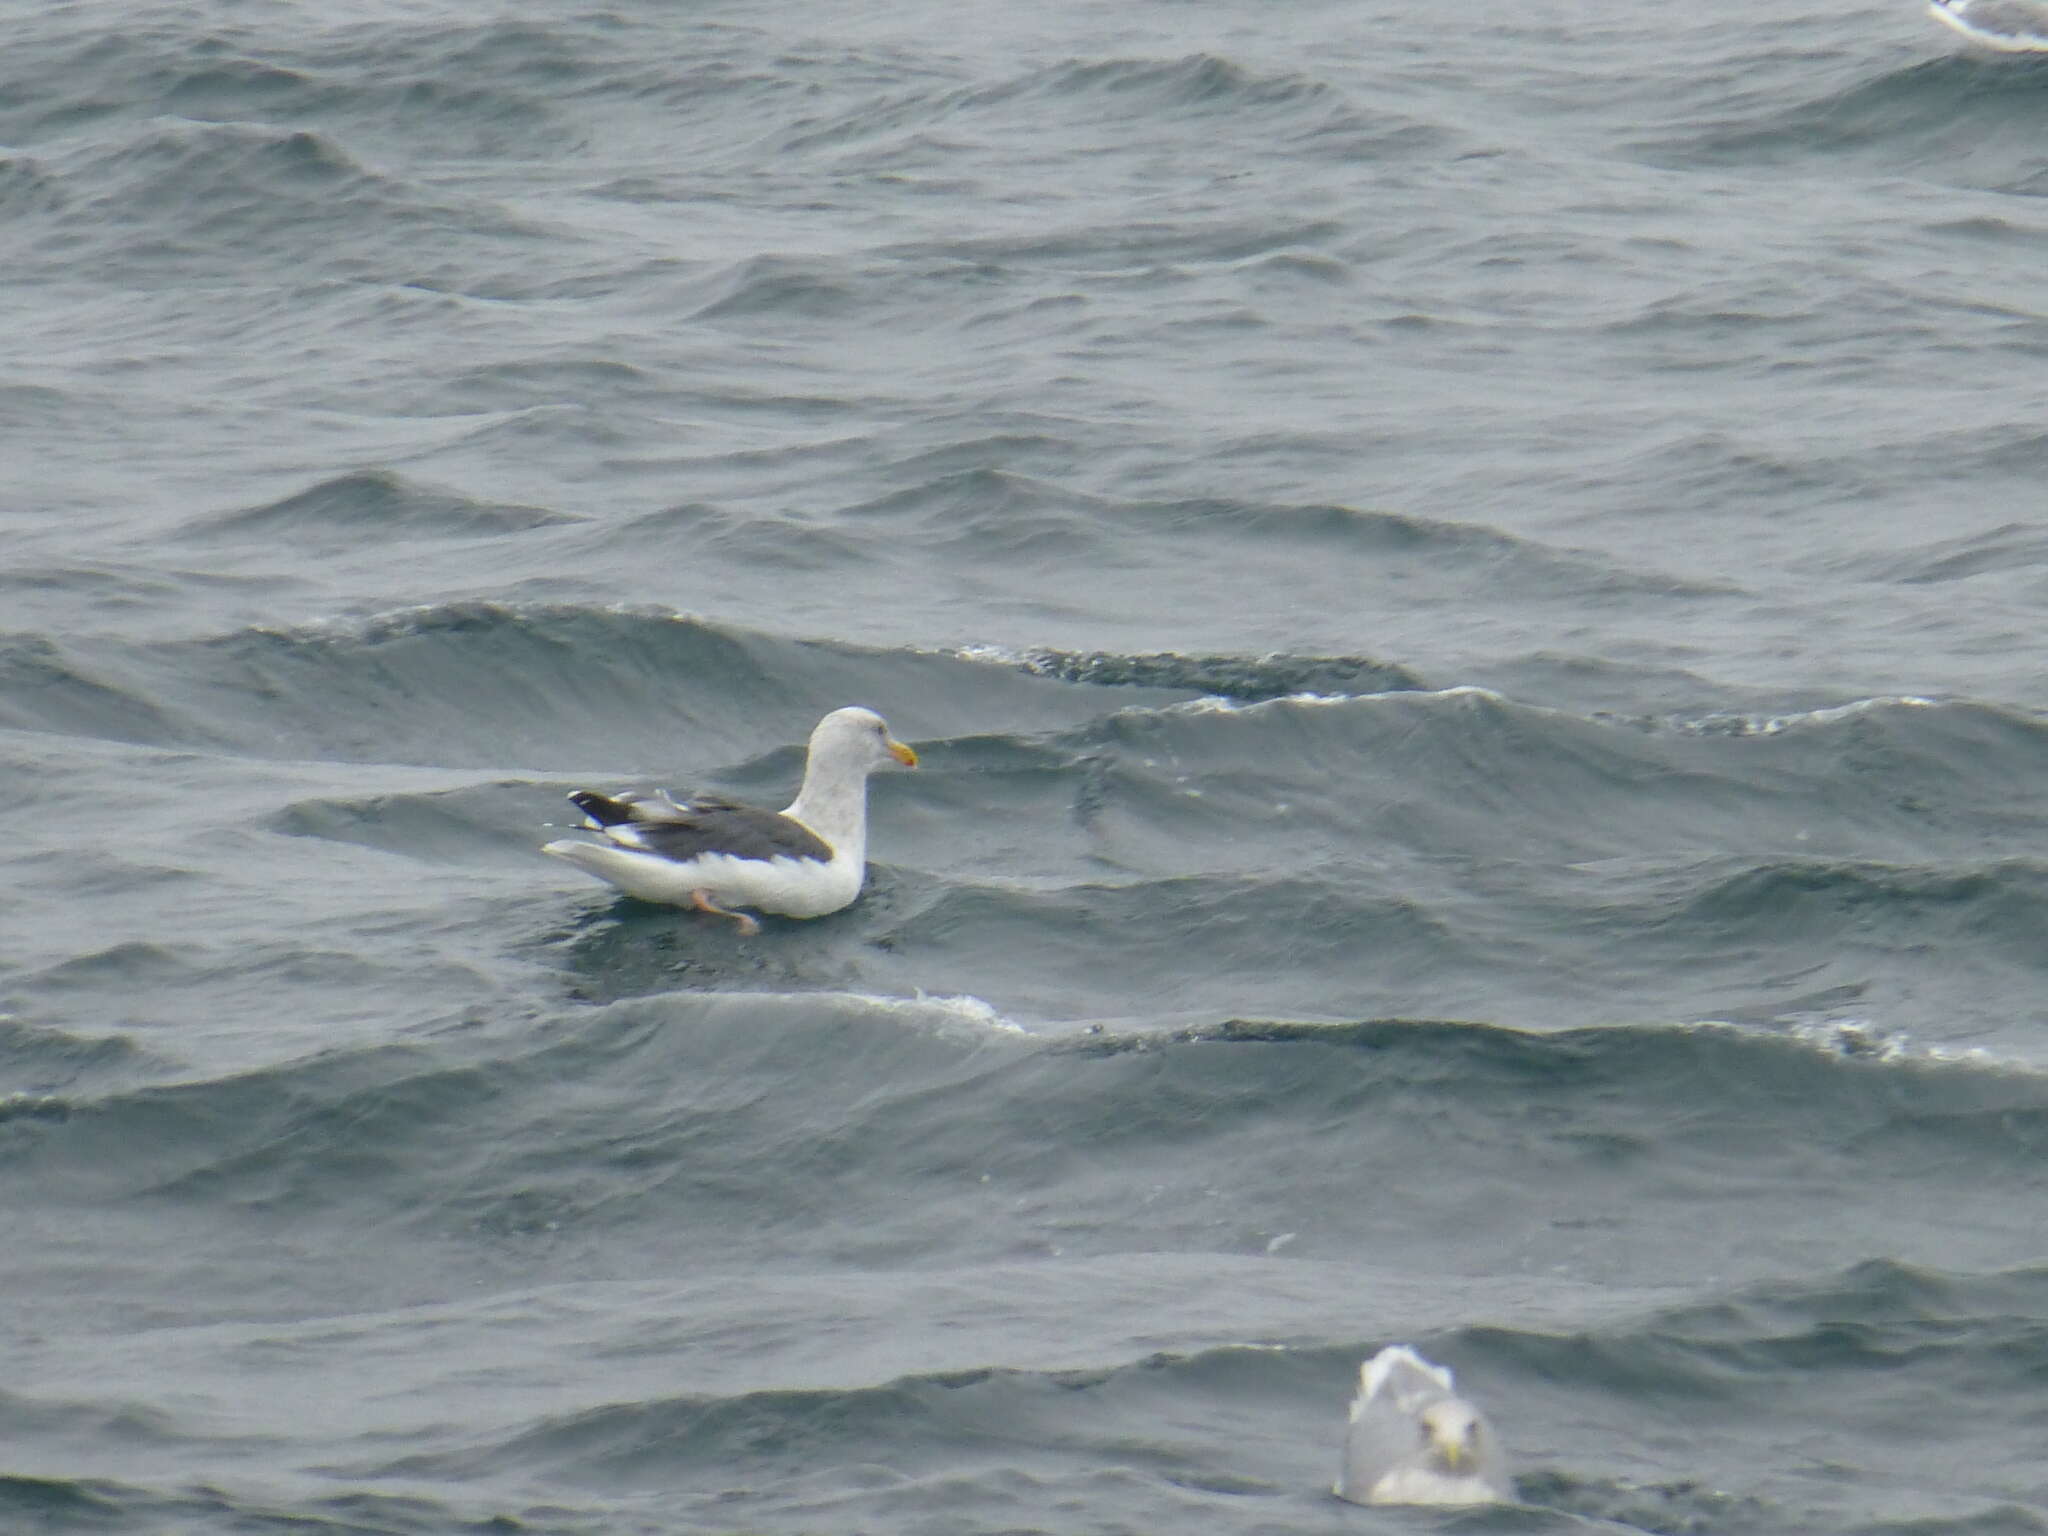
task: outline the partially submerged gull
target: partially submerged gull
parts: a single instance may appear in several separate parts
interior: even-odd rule
[[[1342,1473],[1332,1490],[1338,1497],[1360,1504],[1467,1505],[1515,1501],[1516,1496],[1497,1437],[1477,1407],[1455,1393],[1451,1371],[1428,1361],[1406,1345],[1393,1345],[1362,1365],[1360,1389],[1351,1406]]]
[[[871,770],[889,763],[916,767],[916,752],[891,736],[883,718],[866,708],[847,707],[826,714],[811,733],[803,783],[793,803],[779,813],[706,794],[677,802],[664,793],[614,795],[581,789],[568,795],[603,841],[564,839],[546,843],[542,850],[642,900],[683,906],[735,919],[743,936],[757,933],[760,925],[740,907],[792,917],[818,917],[849,905],[863,888],[866,866],[866,781]]]

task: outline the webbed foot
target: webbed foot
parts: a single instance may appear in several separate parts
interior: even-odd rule
[[[751,915],[721,906],[712,900],[708,892],[700,889],[692,892],[692,905],[696,910],[732,919],[737,925],[739,936],[749,938],[757,936],[760,931],[760,923]]]

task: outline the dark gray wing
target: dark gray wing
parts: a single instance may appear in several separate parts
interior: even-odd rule
[[[676,802],[657,820],[634,820],[609,827],[614,841],[683,862],[708,854],[724,854],[740,858],[765,860],[782,857],[829,862],[834,851],[811,830],[785,815],[716,797],[699,795],[685,802]]]

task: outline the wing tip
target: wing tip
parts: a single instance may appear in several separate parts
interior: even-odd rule
[[[1416,1371],[1448,1392],[1455,1391],[1453,1374],[1449,1368],[1435,1364],[1423,1357],[1411,1346],[1404,1344],[1384,1346],[1378,1353],[1361,1365],[1360,1388],[1361,1396],[1368,1398],[1376,1396],[1385,1389],[1396,1371],[1405,1367]]]
[[[616,797],[585,789],[569,791],[565,797],[583,813],[590,829],[597,830],[630,820],[632,814],[630,806]]]

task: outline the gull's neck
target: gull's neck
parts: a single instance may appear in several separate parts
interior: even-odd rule
[[[828,752],[813,752],[808,757],[804,779],[797,797],[783,813],[805,825],[833,848],[836,856],[858,863],[865,861],[867,772]]]

